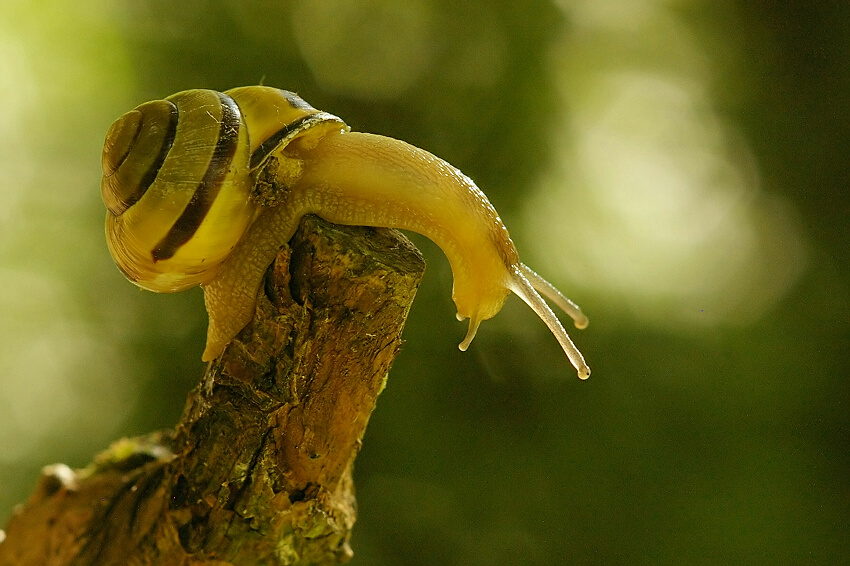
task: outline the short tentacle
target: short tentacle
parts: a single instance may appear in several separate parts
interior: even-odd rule
[[[466,336],[465,337],[458,347],[462,351],[466,351],[473,340],[482,321],[479,317],[472,317],[470,320]],[[462,321],[462,320],[466,319],[458,313],[457,318]]]

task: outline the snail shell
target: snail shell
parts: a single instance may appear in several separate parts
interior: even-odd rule
[[[143,104],[119,118],[109,129],[104,147],[102,193],[107,209],[106,233],[110,252],[123,273],[138,286],[158,292],[173,292],[201,284],[210,320],[204,361],[216,357],[253,315],[256,293],[266,268],[294,232],[303,214],[314,213],[334,223],[408,229],[425,235],[440,245],[449,260],[454,276],[453,296],[459,320],[470,319],[468,333],[459,348],[466,350],[482,321],[497,314],[511,290],[523,299],[548,325],[582,378],[589,377],[590,369],[539,292],[560,306],[583,329],[588,321],[580,309],[540,276],[521,263],[507,231],[492,205],[472,180],[451,165],[428,152],[392,138],[353,132],[337,117],[315,109],[291,92],[253,85],[223,92],[191,90]]]
[[[162,100],[145,103],[116,120],[107,133],[102,160],[102,195],[107,208],[107,244],[118,266],[131,281],[146,289],[159,292],[176,292],[209,282],[245,232],[257,209],[250,197],[255,181],[250,171],[264,164],[273,149],[323,122],[333,122],[337,128],[343,121],[312,108],[297,96],[277,89],[258,87],[248,87],[223,93],[207,90],[186,90]],[[249,130],[254,143],[249,143]]]

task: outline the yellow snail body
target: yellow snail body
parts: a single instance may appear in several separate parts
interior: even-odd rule
[[[182,91],[163,100],[145,103],[116,120],[107,134],[103,155],[102,195],[108,209],[106,233],[111,255],[127,277],[141,287],[158,292],[173,292],[201,284],[210,320],[204,361],[215,358],[253,316],[256,296],[264,274],[281,247],[292,237],[302,216],[311,213],[337,224],[400,228],[423,234],[439,245],[450,262],[454,278],[453,293],[459,320],[470,319],[468,332],[459,349],[467,349],[480,323],[498,313],[510,291],[522,298],[549,327],[583,380],[591,372],[559,321],[538,291],[560,306],[582,329],[588,324],[584,313],[548,282],[521,263],[507,230],[490,202],[470,178],[440,158],[401,141],[377,135],[351,132],[340,118],[315,109],[293,93],[269,87],[239,87],[223,93],[207,90]],[[275,190],[257,191],[260,179]]]

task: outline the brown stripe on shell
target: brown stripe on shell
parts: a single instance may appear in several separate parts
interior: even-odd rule
[[[138,201],[145,193],[156,178],[173,144],[176,134],[179,116],[178,110],[175,104],[169,102],[171,109],[167,132],[159,153],[156,160],[141,178],[139,185],[136,189],[128,198],[126,202],[128,207]]]
[[[142,118],[136,125],[135,131],[132,138],[124,150],[121,156],[111,164],[111,170],[104,172],[108,175],[111,175],[118,171],[132,151],[142,132],[144,123],[142,114],[136,110],[122,117],[120,120],[124,121],[129,116],[137,112]],[[163,145],[167,143],[169,137],[167,133]],[[175,127],[174,130],[176,133],[176,120],[171,120]],[[168,133],[173,129],[169,126]],[[107,145],[110,139],[108,135],[107,140]],[[176,107],[173,112],[176,114]],[[173,107],[173,103],[168,102]],[[110,151],[114,146],[112,144]],[[116,137],[124,137],[120,135]],[[173,144],[173,136],[171,141]],[[159,154],[162,155],[162,150]]]
[[[273,150],[277,148],[280,143],[294,132],[299,131],[305,124],[309,124],[312,120],[315,114],[311,114],[302,117],[288,124],[276,132],[268,138],[252,153],[250,161],[250,168],[253,169],[260,165]]]
[[[176,105],[169,101],[163,101],[170,105],[169,121],[163,140],[156,158],[150,166],[140,178],[138,185],[124,196],[116,195],[117,205],[110,208],[111,213],[117,216],[121,214],[141,199],[156,179],[170,151],[176,136],[179,114]],[[147,125],[144,121],[137,130],[126,152],[118,161],[115,167],[116,171],[123,165],[132,150],[134,145]]]
[[[179,249],[194,236],[213,204],[227,175],[238,147],[241,117],[238,107],[233,99],[222,93],[218,93],[222,106],[221,125],[218,139],[210,163],[204,176],[182,214],[168,232],[156,246],[152,252],[154,262],[173,257]]]
[[[284,97],[293,109],[298,109],[307,111],[316,110],[312,106],[296,94],[290,91],[284,90],[280,90]]]

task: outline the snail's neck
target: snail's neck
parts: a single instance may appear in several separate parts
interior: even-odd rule
[[[339,223],[401,228],[421,233],[448,251],[463,248],[477,247],[478,254],[485,253],[480,247],[486,243],[506,267],[518,263],[516,251],[507,232],[493,207],[474,182],[454,167],[428,152],[401,141],[381,136],[361,133],[343,133],[326,136],[316,147],[302,154],[305,162],[303,174],[295,186],[296,191],[314,195],[322,209],[316,212],[329,220]]]
[[[306,212],[312,212],[334,223],[406,229],[422,234],[436,243],[445,253],[451,265],[455,280],[454,299],[463,316],[480,315],[488,319],[501,309],[513,269],[519,262],[515,248],[504,226],[490,203],[474,182],[454,167],[426,151],[400,141],[376,135],[360,133],[340,133],[325,136],[316,146],[308,150],[293,150],[304,162],[303,174],[292,187],[291,200]]]

